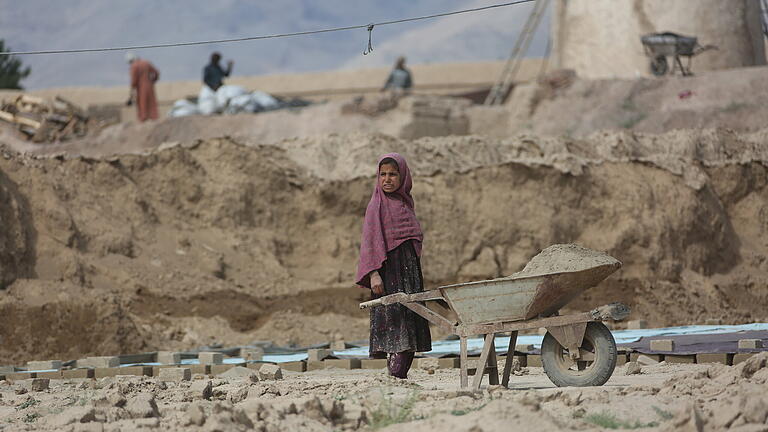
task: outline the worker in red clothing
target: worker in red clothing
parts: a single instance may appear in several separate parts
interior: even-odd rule
[[[127,106],[136,103],[138,120],[142,122],[150,119],[155,121],[158,117],[158,113],[157,102],[154,89],[154,84],[159,78],[159,71],[148,61],[140,58],[132,53],[127,53],[126,59],[130,65],[131,89]]]

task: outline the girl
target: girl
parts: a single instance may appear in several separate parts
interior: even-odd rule
[[[414,202],[411,196],[412,179],[405,159],[395,152],[380,157],[378,164],[378,178],[365,215],[356,283],[372,290],[372,299],[399,292],[410,293],[423,292],[420,258],[423,234],[414,211]],[[372,307],[370,314],[370,354],[372,358],[388,358],[388,368],[390,375],[403,379],[407,377],[415,352],[431,351],[431,338],[428,321],[400,304]]]

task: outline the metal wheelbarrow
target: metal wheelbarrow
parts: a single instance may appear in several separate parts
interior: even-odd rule
[[[523,330],[547,328],[541,348],[542,365],[548,377],[556,386],[596,386],[604,384],[611,376],[616,365],[617,351],[614,338],[602,320],[624,320],[629,314],[629,308],[620,303],[611,303],[583,313],[559,315],[558,311],[586,289],[596,285],[619,268],[621,263],[608,255],[574,245],[556,245],[546,249],[529,263],[524,270],[511,276],[497,279],[442,286],[436,289],[414,294],[396,293],[359,304],[361,309],[394,304],[401,304],[438,326],[458,336],[460,341],[460,384],[462,388],[468,387],[468,369],[467,340],[470,336],[483,335],[484,343],[472,384],[473,389],[479,389],[483,376],[488,373],[490,384],[499,384],[499,379],[494,338],[497,333],[510,332],[510,340],[501,385],[508,386],[518,332]],[[559,253],[562,271],[529,271],[529,267],[540,257]],[[426,302],[446,302],[450,313],[439,313],[427,307]]]
[[[683,76],[688,76],[692,75],[691,68],[692,57],[706,51],[718,48],[714,45],[709,45],[703,46],[698,43],[698,39],[694,37],[685,36],[670,32],[643,35],[641,39],[646,55],[651,58],[650,67],[651,73],[656,76],[662,76],[669,72],[674,75],[676,66],[678,66]],[[672,57],[674,61],[670,72],[667,57]],[[680,57],[688,57],[687,66],[684,67]]]

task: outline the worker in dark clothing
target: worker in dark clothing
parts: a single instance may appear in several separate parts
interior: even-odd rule
[[[228,77],[232,71],[234,61],[230,60],[227,63],[227,68],[223,69],[220,64],[221,54],[215,51],[211,56],[210,63],[204,68],[203,75],[203,80],[206,85],[214,91],[223,85],[223,81],[224,77]]]
[[[410,71],[405,68],[405,57],[400,56],[397,60],[394,68],[391,72],[382,90],[390,90],[396,92],[408,92],[412,86],[412,80]]]

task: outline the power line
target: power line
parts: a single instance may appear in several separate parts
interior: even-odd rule
[[[201,45],[238,42],[290,37],[351,30],[356,29],[367,29],[376,26],[390,25],[468,13],[532,2],[536,0],[518,0],[509,2],[474,8],[436,14],[367,24],[307,31],[258,36],[211,40],[143,45],[95,48],[50,50],[2,52],[0,56],[54,54],[98,52],[134,50]]]

